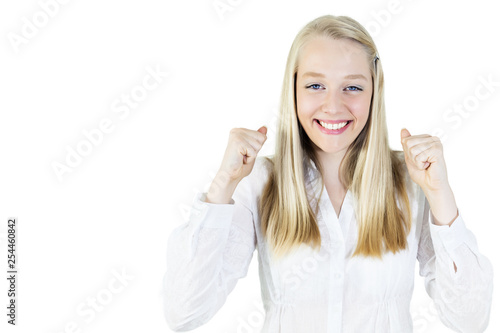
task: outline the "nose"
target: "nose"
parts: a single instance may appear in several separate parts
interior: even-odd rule
[[[325,96],[325,97],[322,104],[322,111],[325,113],[331,113],[333,114],[342,112],[342,111],[344,107],[344,103],[341,92],[332,90],[329,90]]]

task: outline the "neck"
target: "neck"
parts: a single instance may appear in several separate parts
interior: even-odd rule
[[[340,164],[347,151],[347,148],[336,152],[328,153],[318,149],[317,156],[320,164],[323,171],[323,178],[325,182],[332,185],[336,187],[341,185],[339,173]]]

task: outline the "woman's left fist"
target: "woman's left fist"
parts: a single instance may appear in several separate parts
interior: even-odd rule
[[[443,154],[443,147],[439,138],[435,136],[431,136],[427,134],[417,135],[411,135],[407,129],[401,129],[401,142],[405,156],[405,160],[409,174],[412,180],[417,184],[425,191],[438,191],[449,187],[446,167]]]

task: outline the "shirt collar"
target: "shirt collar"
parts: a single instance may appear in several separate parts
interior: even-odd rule
[[[319,179],[320,173],[314,161],[307,156],[305,157],[306,163],[308,179],[307,182],[310,183],[314,182]],[[347,198],[351,199],[352,194],[350,190],[348,188],[346,194],[346,200]]]

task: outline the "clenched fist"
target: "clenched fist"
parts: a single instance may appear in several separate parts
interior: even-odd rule
[[[425,134],[412,136],[407,129],[402,129],[401,134],[401,143],[403,147],[406,163],[409,174],[413,181],[421,187],[429,203],[433,218],[434,224],[450,226],[459,214],[455,199],[447,178],[447,170],[443,154],[443,147],[439,138]]]
[[[412,136],[407,129],[401,129],[401,142],[404,152],[406,164],[411,178],[416,183],[425,191],[436,191],[449,187],[447,173],[443,152],[443,147],[439,138],[428,134],[414,135]]]
[[[212,183],[206,199],[207,202],[216,203],[229,203],[236,186],[242,179],[250,174],[252,170],[259,151],[267,139],[267,128],[263,126],[256,131],[244,128],[233,128],[230,132],[228,143],[221,165],[217,174]]]
[[[256,131],[244,128],[233,128],[230,132],[228,143],[220,168],[220,171],[225,173],[231,181],[239,181],[250,174],[258,154],[267,138],[267,128],[263,126]]]

